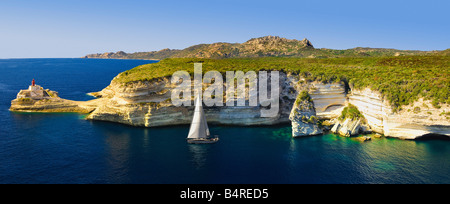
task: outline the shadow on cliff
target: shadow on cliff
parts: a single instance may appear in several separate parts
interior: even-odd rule
[[[414,140],[421,141],[437,140],[450,141],[450,136],[445,135],[441,134],[435,134],[431,133],[433,134],[427,134],[419,137]]]

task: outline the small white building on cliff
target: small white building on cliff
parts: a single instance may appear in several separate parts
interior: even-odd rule
[[[33,79],[32,83],[27,90],[22,90],[18,93],[17,98],[18,99],[27,99],[40,100],[48,98],[57,97],[58,97],[58,93],[53,91],[48,90],[44,90],[44,88],[40,86],[35,84],[35,80]]]

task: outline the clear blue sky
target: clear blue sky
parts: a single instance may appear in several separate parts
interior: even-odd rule
[[[427,0],[423,1],[407,0],[329,0],[291,1],[283,0],[269,1],[261,0],[257,1],[233,0],[184,1],[102,0],[1,0],[0,5],[0,58],[82,57],[86,54],[121,51],[130,52],[159,50],[164,48],[181,49],[200,43],[227,42],[244,42],[251,38],[273,35],[294,39],[308,38],[318,48],[346,49],[356,47],[373,47],[420,50],[441,50],[450,48],[450,0]]]

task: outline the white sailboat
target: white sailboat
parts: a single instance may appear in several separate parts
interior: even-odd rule
[[[196,105],[192,122],[187,140],[188,143],[195,144],[208,144],[217,142],[220,139],[217,137],[211,137],[204,111],[202,107],[202,103],[199,96],[198,95],[195,104]]]

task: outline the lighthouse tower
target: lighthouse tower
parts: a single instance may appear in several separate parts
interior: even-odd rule
[[[36,85],[35,81],[33,78],[31,86],[29,86],[29,90],[32,91],[41,91],[42,89],[42,87],[38,85]],[[40,95],[39,93],[38,95]]]
[[[58,93],[59,92],[52,91],[48,89],[43,90],[45,89],[44,88],[36,84],[36,81],[33,79],[31,83],[31,84],[27,90],[22,90],[18,93],[17,98],[18,99],[26,99],[39,100],[44,99],[59,98]]]
[[[44,90],[41,86],[37,85],[36,84],[35,80],[33,78],[31,85],[30,85],[28,90],[29,92],[29,96],[33,99],[39,100],[42,99],[47,95]]]

